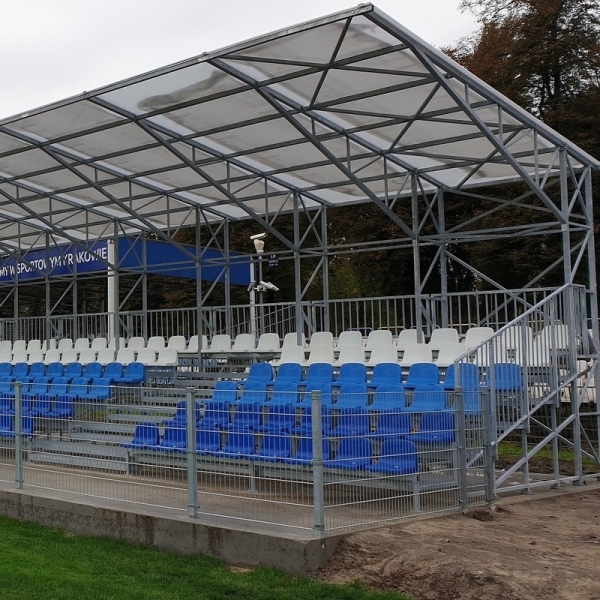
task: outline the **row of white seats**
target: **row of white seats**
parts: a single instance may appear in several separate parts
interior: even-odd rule
[[[178,351],[173,348],[164,348],[158,351],[152,348],[143,348],[136,351],[130,348],[122,348],[116,351],[106,348],[98,351],[89,348],[79,351],[73,348],[64,350],[54,349],[48,350],[45,354],[41,351],[8,353],[0,351],[0,363],[8,362],[14,365],[23,362],[30,364],[41,362],[48,365],[54,362],[60,362],[65,365],[75,361],[85,365],[92,362],[98,362],[105,365],[111,362],[119,362],[126,365],[132,362],[140,362],[147,366],[176,366],[178,362]]]

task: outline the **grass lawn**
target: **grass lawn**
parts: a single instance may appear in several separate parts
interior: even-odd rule
[[[118,540],[82,536],[23,522],[0,518],[0,596],[1,600],[20,599],[34,600],[155,599],[176,599],[195,600],[199,599],[258,600],[264,599],[291,600],[341,599],[354,600],[407,600],[403,595],[368,591],[359,585],[337,586],[319,583],[309,578],[293,577],[271,568],[260,568],[252,571],[235,573],[215,559],[201,556],[180,556],[163,552],[153,547],[137,546]]]

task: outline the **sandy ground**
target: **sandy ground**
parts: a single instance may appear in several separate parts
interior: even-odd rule
[[[519,496],[498,501],[496,513],[485,510],[476,511],[469,516],[463,515],[409,522],[398,526],[358,533],[343,540],[334,556],[318,575],[321,580],[338,583],[360,580],[368,588],[399,591],[423,600],[472,599],[498,600],[537,599],[600,600],[600,484],[591,482],[589,486],[578,488],[570,486],[563,492],[536,492],[535,498]]]

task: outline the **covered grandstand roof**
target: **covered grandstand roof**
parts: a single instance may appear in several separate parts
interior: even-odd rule
[[[299,191],[306,208],[368,202],[386,203],[411,192],[411,173],[418,173],[422,193],[439,188],[463,189],[521,179],[536,181],[558,174],[557,150],[566,148],[572,169],[600,166],[597,161],[371,5],[367,4],[200,56],[90,92],[0,121],[0,236],[4,248],[43,246],[45,231],[51,231],[57,243],[114,236],[113,222],[120,221],[124,232],[139,230],[162,231],[192,222],[189,211],[200,207],[206,220],[255,218],[292,209],[291,194]]]

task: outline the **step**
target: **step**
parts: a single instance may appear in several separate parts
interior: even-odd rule
[[[71,439],[79,441],[96,442],[111,444],[119,444],[129,442],[134,437],[134,432],[129,434],[123,433],[106,433],[82,431],[80,432],[75,432],[71,434]]]
[[[135,432],[135,425],[129,424],[118,424],[106,422],[84,421],[74,421],[71,423],[72,429],[79,429],[83,431],[90,432],[106,433],[126,435],[133,435]]]
[[[112,459],[127,460],[127,450],[118,446],[85,442],[47,439],[37,439],[32,449],[32,452],[39,452],[59,454],[68,456],[79,455]]]
[[[29,455],[30,462],[48,464],[75,466],[104,471],[108,471],[128,473],[129,469],[128,462],[124,461],[109,460],[97,458],[91,458],[79,456],[56,454],[50,454],[32,451]]]

